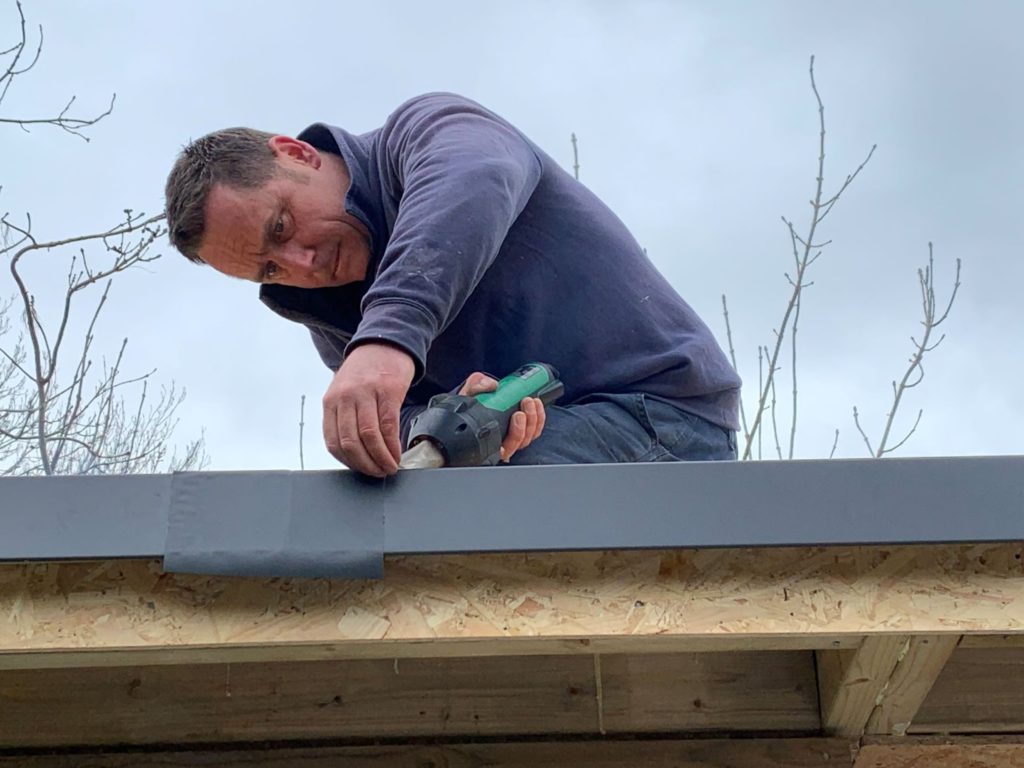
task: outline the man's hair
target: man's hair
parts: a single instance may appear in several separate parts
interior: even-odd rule
[[[274,177],[276,170],[275,156],[268,143],[275,134],[244,128],[230,128],[211,133],[186,145],[178,157],[168,177],[165,189],[165,208],[170,242],[192,262],[203,263],[198,251],[204,235],[206,200],[214,184],[223,184],[232,188],[251,189],[260,187]]]

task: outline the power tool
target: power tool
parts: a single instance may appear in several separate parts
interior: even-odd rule
[[[501,445],[513,416],[519,409],[523,398],[537,397],[546,405],[555,401],[564,394],[564,386],[555,367],[542,363],[528,363],[501,379],[495,390],[474,396],[441,394],[431,398],[426,409],[414,418],[410,426],[409,447],[402,456],[398,467],[404,469],[446,467],[493,466],[499,462]]]

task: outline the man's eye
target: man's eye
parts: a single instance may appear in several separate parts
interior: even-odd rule
[[[279,217],[275,223],[273,229],[273,234],[278,237],[283,235],[285,227],[283,217]]]
[[[266,264],[264,271],[264,279],[270,279],[274,277],[278,273],[279,269],[278,265],[271,261]]]

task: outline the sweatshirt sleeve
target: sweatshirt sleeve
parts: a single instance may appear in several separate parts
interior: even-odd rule
[[[472,101],[449,94],[429,94],[406,103],[387,122],[380,135],[381,166],[386,189],[399,200],[396,220],[375,278],[362,301],[362,319],[348,349],[364,343],[387,342],[403,348],[414,358],[417,379],[422,375],[429,346],[456,316],[495,258],[512,224],[523,210],[541,177],[541,162],[532,147],[514,127]]]

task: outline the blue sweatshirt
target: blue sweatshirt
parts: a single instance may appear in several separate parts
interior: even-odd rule
[[[352,178],[344,207],[363,222],[371,234],[371,261],[365,281],[335,288],[305,289],[279,285],[261,285],[261,300],[280,315],[307,325],[324,364],[336,371],[346,352],[363,343],[387,343],[405,350],[415,362],[416,372],[403,417],[435,394],[453,390],[474,370],[501,376],[530,361],[548,362],[558,369],[567,389],[560,405],[579,401],[595,393],[642,392],[664,400],[728,429],[737,429],[739,379],[706,325],[660,274],[621,221],[600,200],[508,122],[474,102],[452,94],[437,93],[416,97],[399,107],[380,128],[358,136],[325,124],[313,124],[298,136],[323,151],[340,154]]]

